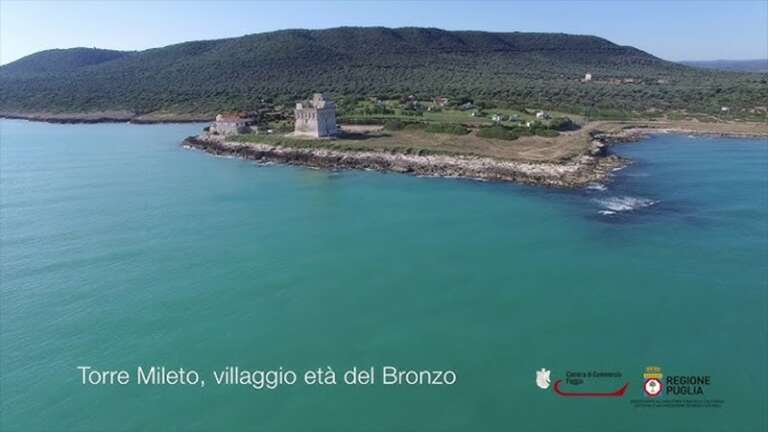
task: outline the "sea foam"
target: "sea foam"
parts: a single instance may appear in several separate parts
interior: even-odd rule
[[[597,183],[593,183],[586,186],[585,189],[589,190],[598,191],[605,191],[608,189],[605,185]]]
[[[603,209],[599,212],[602,214],[614,214],[617,212],[625,212],[652,206],[659,202],[648,198],[625,196],[615,196],[611,197],[598,199],[594,201]]]

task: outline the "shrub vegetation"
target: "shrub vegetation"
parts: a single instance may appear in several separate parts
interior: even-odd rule
[[[426,126],[425,131],[431,133],[443,133],[457,135],[464,135],[469,133],[469,129],[463,126],[458,124],[442,123],[434,123]]]
[[[353,102],[370,96],[385,100],[415,95],[418,100],[430,100],[436,96],[446,96],[455,108],[472,101],[477,108],[487,110],[500,104],[578,113],[590,118],[620,118],[628,113],[683,111],[722,115],[721,106],[729,106],[728,117],[756,110],[768,100],[768,74],[725,72],[698,69],[662,60],[635,48],[617,45],[599,37],[540,33],[496,33],[415,28],[344,28],[321,30],[286,30],[227,39],[183,43],[145,51],[127,52],[87,49],[52,50],[40,52],[0,67],[0,111],[70,112],[124,110],[135,112],[204,113],[257,109],[261,103],[289,104],[321,91],[338,100],[343,111],[347,99]],[[371,107],[370,114],[389,115],[392,107]],[[592,83],[579,82],[587,71],[593,74]],[[407,114],[416,117],[422,114],[417,104]]]

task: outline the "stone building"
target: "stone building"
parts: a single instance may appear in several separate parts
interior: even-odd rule
[[[255,117],[249,113],[241,112],[236,112],[232,113],[224,113],[217,115],[215,120],[210,126],[208,132],[214,135],[231,135],[243,133],[254,132],[256,129],[255,125],[256,121]]]
[[[313,95],[312,99],[299,102],[296,104],[295,115],[295,126],[294,135],[313,137],[317,138],[333,136],[337,134],[336,121],[336,106],[334,102],[323,97],[323,95],[318,93]]]

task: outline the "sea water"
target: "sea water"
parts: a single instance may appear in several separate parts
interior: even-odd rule
[[[768,262],[768,143],[764,140],[661,135],[612,149],[635,162],[606,184],[568,191],[500,183],[351,171],[335,172],[220,158],[179,146],[181,139],[198,131],[202,125],[59,125],[2,120],[0,130],[0,429],[17,431],[132,430],[443,430],[624,430],[765,431]],[[453,384],[281,385],[258,389],[251,385],[216,385],[213,374],[238,369],[254,379],[256,371],[302,371],[333,368],[338,374],[350,369],[379,371],[387,367],[400,371],[453,371]],[[638,408],[631,400],[643,400],[642,375],[646,366],[659,366],[666,375],[710,376],[704,398],[721,400],[719,408]],[[169,372],[195,370],[207,385],[82,384],[80,365],[100,370],[155,371],[167,380]],[[562,391],[611,391],[629,382],[624,398],[563,397],[536,385],[536,370],[550,369],[553,383],[574,371],[620,372],[620,378],[562,382]]]

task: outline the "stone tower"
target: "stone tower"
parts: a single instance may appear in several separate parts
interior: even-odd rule
[[[317,93],[313,95],[312,99],[299,102],[296,104],[295,115],[295,126],[294,135],[313,137],[317,138],[324,137],[335,136],[337,132],[336,125],[336,106],[333,101],[325,99],[322,94]]]

